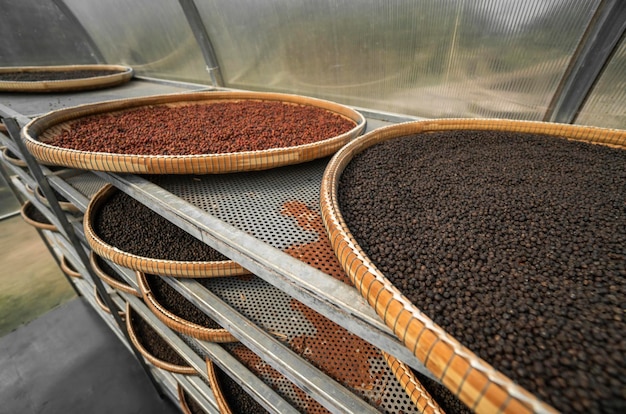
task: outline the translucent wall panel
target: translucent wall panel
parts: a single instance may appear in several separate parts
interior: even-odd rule
[[[65,0],[66,4],[73,12],[97,44],[107,63],[114,64],[124,64],[132,66],[138,74],[169,79],[210,83],[203,57],[177,0]]]
[[[623,39],[616,52],[600,77],[575,122],[577,124],[624,129],[626,129],[626,39]]]
[[[0,66],[24,66],[78,64],[96,63],[96,59],[92,54],[88,45],[82,37],[82,33],[72,23],[57,7],[52,1],[30,0],[0,0]]]
[[[348,104],[426,117],[500,117],[540,120],[543,115],[583,32],[597,6],[598,0],[397,0],[393,1],[373,0],[263,0],[195,0],[216,51],[226,85],[237,88],[293,92],[332,99]]]

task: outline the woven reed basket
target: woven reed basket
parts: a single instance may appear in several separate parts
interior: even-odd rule
[[[416,134],[452,130],[485,130],[543,134],[615,147],[626,148],[626,131],[538,122],[478,119],[447,119],[431,121],[412,122],[380,128],[354,140],[339,151],[328,164],[321,184],[321,207],[323,220],[334,251],[343,267],[355,286],[397,336],[432,373],[467,405],[479,413],[503,412],[510,413],[555,412],[555,410],[493,368],[437,325],[405,297],[371,262],[354,239],[342,218],[337,199],[338,180],[344,169],[355,155],[376,144],[391,139]]]
[[[102,280],[110,286],[120,291],[128,293],[140,298],[142,297],[141,293],[128,284],[121,282],[105,272],[98,264],[98,256],[92,251],[89,258],[90,260],[90,264],[96,275]]]
[[[132,319],[134,312],[128,303],[126,305],[126,323],[128,335],[133,345],[144,357],[148,361],[155,366],[164,370],[175,373],[186,375],[196,375],[197,371],[192,367],[188,365],[180,365],[171,363],[160,359],[148,352],[143,345],[140,338],[136,334]],[[139,317],[141,316],[137,315],[135,316]]]
[[[155,316],[167,326],[173,330],[196,338],[210,342],[223,343],[239,342],[229,331],[223,328],[217,329],[202,326],[189,321],[171,312],[160,303],[158,301],[152,292],[148,283],[145,272],[136,272],[138,284],[145,303]]]
[[[108,259],[117,264],[131,269],[157,275],[190,278],[223,277],[247,274],[250,273],[232,260],[216,261],[180,261],[150,258],[137,255],[123,251],[116,247],[110,245],[100,238],[94,229],[93,224],[100,208],[117,190],[114,186],[107,184],[92,197],[84,216],[83,222],[85,237],[92,250],[101,257]]]
[[[0,67],[0,74],[4,73],[45,72],[67,72],[88,70],[109,71],[112,73],[105,75],[74,79],[56,80],[26,81],[4,81],[0,80],[0,91],[7,92],[34,92],[38,93],[49,92],[64,92],[90,90],[111,87],[123,84],[129,81],[133,77],[134,73],[133,69],[127,66],[117,65],[65,65],[61,66],[37,66],[15,67]]]
[[[22,131],[28,149],[39,162],[81,169],[114,172],[145,174],[206,174],[261,170],[287,165],[300,163],[331,155],[347,142],[361,133],[365,126],[365,119],[361,114],[345,106],[328,101],[295,95],[252,92],[196,92],[194,93],[165,95],[121,100],[85,105],[54,111],[33,120]],[[356,125],[349,131],[340,135],[309,144],[263,150],[231,153],[192,155],[133,155],[82,151],[54,146],[45,143],[50,137],[71,126],[71,122],[86,116],[121,111],[147,106],[164,105],[207,104],[226,101],[236,102],[241,100],[273,101],[312,106],[327,110],[353,121]]]

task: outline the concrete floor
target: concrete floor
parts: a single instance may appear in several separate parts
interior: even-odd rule
[[[180,413],[180,409],[166,397],[160,398],[138,362],[130,352],[91,307],[80,298],[76,298],[23,326],[0,339],[0,413],[134,413],[167,414]]]

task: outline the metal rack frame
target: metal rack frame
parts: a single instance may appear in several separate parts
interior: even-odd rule
[[[198,355],[175,334],[157,320],[138,299],[119,291],[110,298],[100,279],[92,275],[87,256],[88,250],[80,221],[68,220],[65,213],[60,209],[51,189],[55,189],[84,212],[91,196],[83,194],[71,185],[72,177],[84,177],[104,183],[110,183],[149,207],[174,224],[239,263],[271,285],[378,348],[394,356],[413,368],[429,376],[429,372],[415,356],[406,349],[355,289],[292,257],[282,251],[211,215],[162,188],[139,176],[75,170],[73,174],[55,174],[44,166],[35,165],[41,174],[34,173],[35,177],[18,167],[10,166],[12,173],[20,179],[13,184],[19,188],[19,180],[32,186],[41,184],[44,194],[52,203],[51,221],[63,228],[65,235],[56,238],[56,245],[63,249],[77,269],[89,276],[74,283],[83,296],[90,298],[93,294],[85,284],[97,287],[110,309],[112,304],[130,303],[133,308],[148,318],[150,322],[186,360],[201,373],[203,364]],[[324,406],[334,412],[375,412],[374,408],[320,371],[197,282],[193,280],[166,278],[167,282],[192,303],[227,329],[258,356]],[[272,412],[288,412],[294,409],[218,345],[187,338],[200,350],[211,358],[230,375],[238,380],[253,397]],[[15,125],[10,127],[13,136],[18,123],[22,125],[41,113],[26,100],[20,102],[27,113],[0,105],[0,117]],[[416,119],[399,115],[367,112],[369,130],[383,125]],[[203,405],[211,412],[215,407],[210,389],[186,382],[187,387],[194,390]],[[138,80],[152,87],[159,85],[179,87],[183,89],[204,90],[206,86],[142,78]],[[0,137],[0,141],[14,152],[23,156],[26,149],[19,138],[16,143]],[[115,266],[123,278],[134,288],[138,288],[134,273],[128,269]],[[108,315],[108,321],[117,320],[118,326],[110,325],[118,334],[126,332],[117,315]],[[164,382],[151,373],[155,369],[145,368],[155,384]],[[89,100],[99,101],[96,95],[81,95]],[[59,100],[59,108],[70,104]],[[168,379],[174,381],[179,377],[173,376]]]

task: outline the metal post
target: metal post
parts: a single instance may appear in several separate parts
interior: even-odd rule
[[[216,87],[219,87],[224,85],[223,81],[215,53],[211,42],[198,10],[193,0],[179,0],[179,2],[203,55],[207,67],[206,68],[211,78],[211,84]]]
[[[6,170],[0,164],[0,173],[15,196],[18,200],[21,206],[24,204],[25,200],[19,191],[15,187],[11,181],[10,177]],[[58,267],[61,268],[61,264],[59,258],[58,258],[49,242],[41,230],[37,228],[35,229],[42,240],[55,261]],[[73,289],[77,296],[82,296],[81,292],[77,288],[69,276],[65,272],[61,272]],[[0,219],[9,218],[5,216]],[[18,212],[15,214],[19,214],[19,210]],[[9,216],[12,217],[13,215]]]
[[[573,57],[544,117],[544,121],[564,123],[573,123],[578,115],[599,76],[609,60],[626,30],[626,3],[622,0],[604,0],[599,5]]]
[[[47,179],[43,173],[40,166],[34,158],[28,151],[25,144],[20,137],[20,127],[16,120],[12,118],[4,118],[3,120],[7,128],[10,137],[15,142],[23,156],[31,173],[37,182],[43,194],[48,201],[53,212],[60,222],[62,231],[68,239],[75,250],[84,267],[95,285],[98,292],[113,316],[120,329],[123,333],[127,341],[131,343],[125,324],[116,310],[114,303],[108,294],[100,278],[95,275],[89,263],[89,259],[81,243],[60,206],[56,197]],[[163,399],[163,394],[154,377],[148,368],[141,354],[133,347],[131,347],[137,359],[152,383],[159,396]]]

